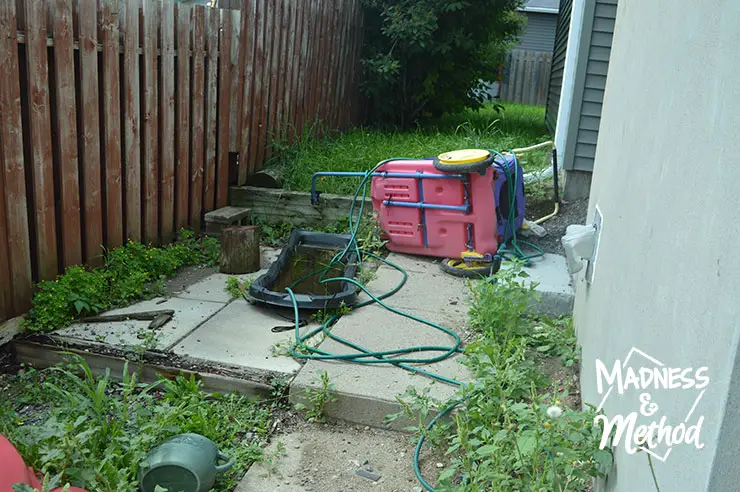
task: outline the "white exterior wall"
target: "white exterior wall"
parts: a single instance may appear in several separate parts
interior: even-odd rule
[[[577,283],[575,324],[583,348],[582,383],[584,401],[599,404],[594,363],[597,358],[610,365],[617,359],[623,359],[633,345],[672,367],[709,367],[710,382],[693,416],[704,415],[701,439],[705,446],[701,451],[685,445],[675,447],[666,461],[653,460],[662,492],[740,491],[740,368],[738,348],[740,326],[740,82],[740,7],[736,0],[674,0],[667,2],[624,0],[619,3],[591,190],[589,221],[597,204],[604,217],[593,283],[588,287],[581,278]],[[655,491],[645,453],[628,455],[621,446],[616,453],[616,468],[603,484],[605,490],[617,492]],[[696,399],[697,391],[672,390],[650,392],[660,407],[659,414],[680,423]],[[608,416],[640,410],[636,395],[610,396],[604,407]]]

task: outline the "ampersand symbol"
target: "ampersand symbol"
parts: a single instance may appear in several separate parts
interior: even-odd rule
[[[659,408],[657,404],[650,401],[652,396],[648,393],[642,393],[639,398],[641,403],[640,407],[640,411],[642,415],[647,417],[651,416],[657,412]]]

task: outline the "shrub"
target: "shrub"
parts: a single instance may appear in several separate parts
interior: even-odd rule
[[[437,116],[447,112],[456,112],[466,107],[479,108],[485,100],[483,92],[475,90],[482,87],[482,81],[494,79],[506,49],[523,24],[523,18],[515,12],[521,0],[364,0],[366,25],[363,65],[366,74],[362,92],[369,98],[368,114],[372,122],[396,124],[406,128],[423,116]]]
[[[112,307],[128,303],[142,297],[156,294],[161,290],[159,281],[175,274],[177,270],[185,266],[199,264],[214,265],[218,259],[219,242],[212,238],[196,239],[192,231],[183,230],[175,243],[162,248],[154,247],[131,241],[115,249],[106,251],[104,268],[89,270],[82,266],[71,266],[55,280],[39,282],[25,326],[29,332],[46,332],[66,326],[76,318],[93,314]]]

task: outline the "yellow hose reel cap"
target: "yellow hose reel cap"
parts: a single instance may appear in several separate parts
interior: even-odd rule
[[[490,157],[490,151],[479,149],[465,149],[455,151],[447,152],[440,155],[438,157],[440,163],[448,165],[452,165],[471,164],[484,161]]]

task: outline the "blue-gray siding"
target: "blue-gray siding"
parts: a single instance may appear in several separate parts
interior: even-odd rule
[[[555,41],[554,45],[551,71],[546,106],[546,126],[553,136],[554,135],[556,126],[563,81],[565,60],[566,57],[573,0],[560,0]]]
[[[593,171],[593,167],[601,115],[602,106],[618,0],[597,0],[593,3],[587,3],[584,15],[584,23],[576,70],[573,103],[567,134],[566,147],[563,153],[564,160],[563,167],[568,170]]]
[[[524,31],[519,35],[519,42],[516,48],[525,50],[536,51],[546,51],[551,52],[553,49],[558,17],[556,14],[538,13],[533,13],[529,12],[524,14],[527,19],[527,25]]]

